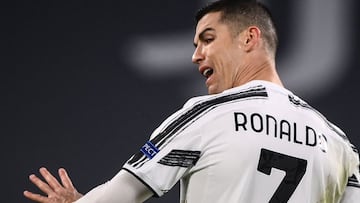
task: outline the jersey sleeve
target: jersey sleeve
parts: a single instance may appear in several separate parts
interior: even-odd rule
[[[358,178],[354,175],[353,176],[349,178],[346,189],[345,190],[343,197],[341,201],[341,203],[354,203],[359,201],[360,197],[360,183]]]
[[[353,170],[352,176],[348,178],[348,180],[343,197],[341,201],[341,203],[354,203],[359,201],[360,197],[360,164],[358,151],[354,145],[350,144],[354,155],[353,165],[355,169],[356,170]]]
[[[200,128],[196,124],[196,117],[191,110],[191,104],[190,106],[186,106],[165,120],[153,133],[150,138],[141,148],[138,153],[135,154],[124,164],[123,169],[131,173],[151,189],[156,196],[161,196],[172,188],[180,178],[196,164],[201,155],[201,143]]]

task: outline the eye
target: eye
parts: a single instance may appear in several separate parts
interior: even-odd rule
[[[205,38],[204,40],[205,44],[207,44],[211,43],[214,39],[209,37],[210,38]]]

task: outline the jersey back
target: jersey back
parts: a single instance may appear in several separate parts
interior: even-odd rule
[[[217,95],[194,98],[188,101],[183,108],[167,119],[154,133],[138,154],[133,156],[124,167],[148,185],[159,196],[166,192],[180,179],[181,183],[181,202],[194,203],[225,202],[229,203],[248,202],[299,202],[303,203],[324,202],[339,202],[349,179],[357,170],[359,162],[355,148],[349,142],[344,133],[328,121],[319,113],[306,103],[284,88],[262,81],[254,81],[243,86],[231,89]]]

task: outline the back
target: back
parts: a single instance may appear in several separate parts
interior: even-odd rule
[[[320,114],[304,102],[285,89],[268,82],[260,81],[253,81],[242,86],[228,90],[220,94],[198,97],[189,100],[182,109],[176,112],[163,122],[153,133],[149,141],[145,143],[139,152],[130,158],[123,168],[138,178],[153,191],[156,196],[161,196],[173,187],[177,181],[181,179],[181,188],[180,203],[247,203],[280,202],[307,203],[324,202],[328,203],[339,202],[345,190],[347,183],[359,187],[359,161],[356,149],[352,146],[343,133],[329,122]],[[352,183],[347,181],[354,174]]]
[[[198,203],[203,202],[302,202],[339,202],[347,184],[348,179],[356,170],[358,163],[358,158],[343,132],[338,129],[330,123],[320,114],[288,91],[270,83],[255,81],[240,88],[236,88],[226,91],[223,95],[234,95],[240,92],[245,93],[243,98],[230,99],[214,106],[215,107],[195,122],[201,130],[201,141],[200,148],[203,153],[196,165],[184,176],[182,183],[182,195],[183,201]]]

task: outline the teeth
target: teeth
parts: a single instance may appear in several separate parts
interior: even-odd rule
[[[214,71],[210,68],[209,68],[205,70],[204,70],[203,74],[205,77],[209,77],[213,72]]]

